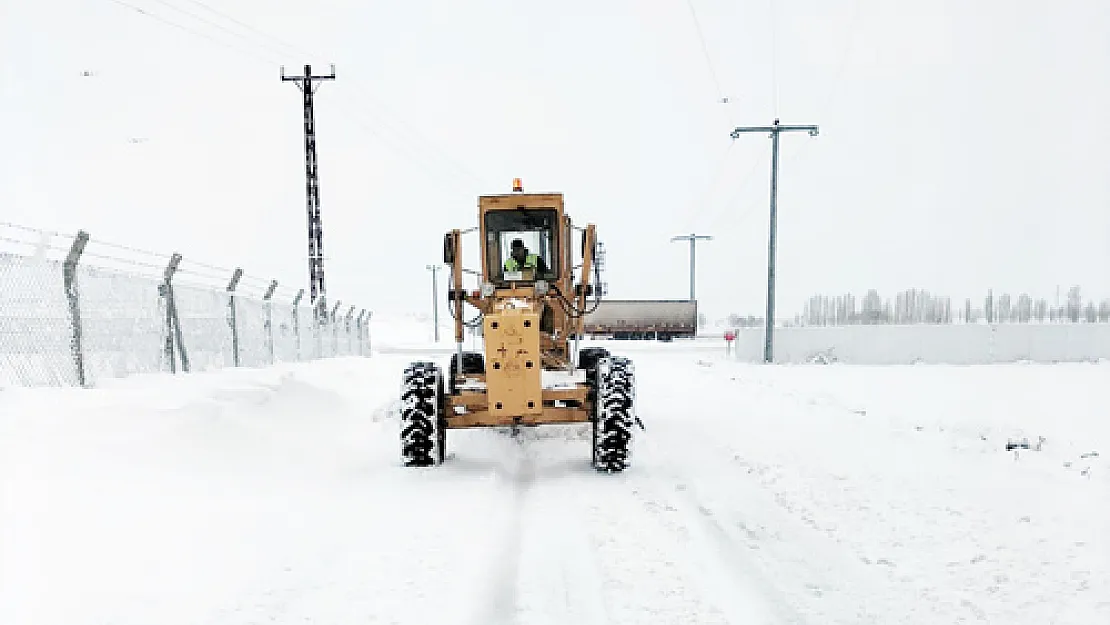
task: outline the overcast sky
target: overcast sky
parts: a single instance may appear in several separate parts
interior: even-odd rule
[[[613,297],[682,298],[688,293],[688,248],[669,237],[694,232],[716,237],[699,248],[698,296],[710,316],[763,311],[766,270],[770,141],[764,134],[728,138],[735,125],[820,124],[821,136],[783,135],[780,186],[779,311],[793,315],[810,294],[918,288],[980,302],[987,288],[1053,298],[1056,287],[1080,284],[1089,296],[1110,297],[1110,7],[1106,0],[1013,1],[991,0],[692,0],[697,22],[685,0],[570,0],[556,2],[409,0],[402,2],[251,0],[0,0],[0,105],[8,125],[0,170],[0,220],[70,233],[82,227],[101,239],[193,257],[304,287],[307,272],[301,101],[296,87],[279,79],[279,65],[336,64],[338,78],[318,89],[317,126],[328,294],[378,310],[424,310],[428,301],[428,263],[439,262],[443,231],[476,224],[476,195],[509,192],[513,177],[522,177],[527,191],[561,191],[575,220],[595,223],[609,251],[607,278]]]

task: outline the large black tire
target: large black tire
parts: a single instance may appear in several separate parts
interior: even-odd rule
[[[636,420],[634,367],[630,360],[622,357],[606,357],[599,360],[596,375],[597,398],[593,426],[593,465],[596,470],[609,473],[620,472],[630,466],[630,447],[633,426]]]
[[[446,454],[445,399],[443,389],[443,377],[441,369],[432,362],[417,362],[409,365],[402,375],[401,426],[400,434],[402,458],[405,466],[431,466],[443,463]]]
[[[470,375],[485,374],[484,355],[476,352],[462,352],[462,368],[460,372],[459,367],[458,353],[453,353],[450,360],[449,369],[448,386],[450,394],[455,394],[456,390],[455,383],[455,376],[460,373],[464,375]]]

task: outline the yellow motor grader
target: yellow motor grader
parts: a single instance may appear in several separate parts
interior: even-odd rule
[[[634,368],[629,359],[611,356],[605,348],[579,348],[584,318],[599,303],[595,226],[575,227],[565,211],[562,193],[524,193],[519,179],[514,180],[513,193],[478,197],[478,227],[465,231],[454,229],[444,236],[443,262],[451,268],[451,286],[447,295],[454,320],[456,347],[446,371],[434,361],[411,362],[402,375],[401,434],[402,460],[410,467],[442,464],[446,456],[446,431],[461,428],[536,426],[546,424],[589,423],[592,431],[592,465],[601,472],[621,472],[629,466],[629,447],[636,418]],[[463,268],[462,235],[477,231],[480,239],[480,270]],[[483,352],[464,352],[464,331],[467,326],[482,336]],[[464,272],[478,276],[477,289],[464,289]],[[466,305],[476,310],[467,320]]]

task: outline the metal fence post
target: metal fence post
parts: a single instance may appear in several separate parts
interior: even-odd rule
[[[272,324],[272,298],[279,282],[273,279],[263,297],[263,300],[265,304],[266,312],[265,326],[267,335],[267,347],[271,365],[276,362],[274,339]]]
[[[332,342],[333,350],[332,355],[333,357],[338,355],[338,326],[336,322],[338,309],[341,304],[341,300],[337,300],[333,306],[329,317],[332,328],[332,336],[333,340]]]
[[[301,344],[299,326],[299,311],[298,313],[299,304],[305,291],[302,287],[298,292],[293,301],[292,306],[292,328],[294,336],[296,359],[299,363],[302,359]]]
[[[232,341],[233,363],[235,367],[239,367],[241,362],[240,355],[236,308],[236,298],[235,291],[244,271],[240,268],[236,268],[226,290],[229,296],[229,317],[228,321],[232,335]]]
[[[160,288],[161,293],[166,300],[166,333],[165,354],[169,363],[171,372],[176,374],[176,363],[174,353],[175,344],[180,357],[183,372],[189,373],[189,364],[183,340],[178,314],[174,297],[172,279],[179,266],[183,255],[174,252],[164,272],[164,281]]]
[[[82,344],[82,331],[77,284],[77,266],[81,255],[89,240],[89,234],[81,229],[74,241],[64,262],[63,267],[64,287],[69,306],[71,329],[71,352],[79,385],[85,387],[87,383]]]

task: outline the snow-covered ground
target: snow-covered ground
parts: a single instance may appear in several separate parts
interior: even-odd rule
[[[151,375],[107,382],[99,389],[11,389],[0,392],[0,623],[7,625],[135,625],[283,623],[583,623],[926,623],[1089,624],[1110,622],[1110,419],[1110,365],[875,366],[749,366],[727,360],[717,342],[609,343],[636,360],[639,410],[647,428],[637,439],[633,469],[620,476],[598,475],[588,467],[589,432],[580,427],[534,429],[513,438],[503,431],[452,431],[446,465],[428,470],[399,467],[395,407],[401,368],[410,358],[445,358],[451,343],[432,349],[417,326],[374,329],[375,356],[178,376]],[[1007,439],[1024,437],[1040,450],[1005,451]]]

